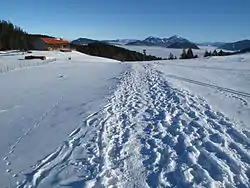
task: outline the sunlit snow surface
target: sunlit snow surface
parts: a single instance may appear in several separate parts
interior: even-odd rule
[[[14,52],[7,54],[0,54],[0,85],[1,89],[0,106],[0,123],[1,127],[0,136],[0,155],[2,159],[0,165],[0,187],[144,187],[249,187],[250,175],[250,126],[250,58],[249,54],[226,57],[215,57],[206,59],[123,63],[103,58],[93,57],[75,52],[70,53],[52,52],[32,52],[39,55],[46,55],[51,61],[30,60],[32,61],[20,60],[24,55]],[[7,69],[2,67],[10,64],[12,68]]]

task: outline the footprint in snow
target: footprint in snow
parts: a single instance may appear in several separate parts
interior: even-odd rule
[[[59,74],[58,77],[59,78],[63,78],[65,76],[63,74]]]

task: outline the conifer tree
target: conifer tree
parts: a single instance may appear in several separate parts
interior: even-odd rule
[[[169,58],[167,59],[172,60],[174,59],[174,56],[171,52],[169,55]]]
[[[206,49],[204,56],[204,57],[208,57],[211,56],[211,52],[208,52]]]
[[[224,53],[221,49],[218,54],[218,56],[224,56],[225,55],[225,51]]]
[[[218,56],[218,54],[216,50],[215,49],[212,55],[214,56]]]
[[[191,48],[189,48],[187,52],[187,57],[185,58],[190,59],[194,58],[194,56],[193,52]]]
[[[184,48],[183,51],[181,55],[180,59],[186,59],[187,56],[186,51]]]

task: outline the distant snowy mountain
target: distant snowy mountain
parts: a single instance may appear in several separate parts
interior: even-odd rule
[[[250,48],[250,40],[244,40],[235,42],[229,43],[227,43],[219,47],[222,49],[234,51],[238,51],[243,50]]]
[[[86,45],[92,43],[98,42],[100,41],[96,40],[85,38],[79,38],[70,42],[73,44],[82,45]]]
[[[127,43],[127,45],[139,45],[154,46],[158,46],[170,48],[188,48],[199,49],[197,45],[184,38],[180,37],[176,35],[173,36],[168,38],[163,38],[155,37],[151,36],[145,39],[144,40]]]
[[[190,42],[190,41],[184,38],[180,37],[176,35],[173,36],[169,38],[165,38],[164,40],[168,43],[172,43],[170,44],[177,43],[186,43]]]
[[[106,43],[113,45],[124,45],[128,43],[137,41],[139,40],[133,39],[123,39],[107,40],[97,40],[86,38],[79,38],[75,40],[70,43],[81,45],[85,45],[97,42],[101,42]]]
[[[164,39],[163,39],[156,37],[151,36],[142,41],[143,42],[145,42],[153,44],[164,44],[165,43]]]
[[[113,40],[102,40],[102,42],[103,42],[115,45],[126,45],[127,43],[139,41],[140,40],[134,39],[117,39]]]
[[[201,43],[196,43],[197,45],[202,46],[208,46],[219,47],[227,43],[223,42],[203,42]]]

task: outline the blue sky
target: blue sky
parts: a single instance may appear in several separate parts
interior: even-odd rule
[[[250,0],[153,0],[40,0],[36,1],[32,0],[9,0],[1,2],[0,19],[9,20],[30,33],[41,33],[65,38],[71,40],[80,37],[86,37],[96,39],[106,39],[127,38],[142,39],[148,36],[168,37],[174,35],[178,35],[197,42],[206,41],[235,41],[248,38],[250,39]]]

